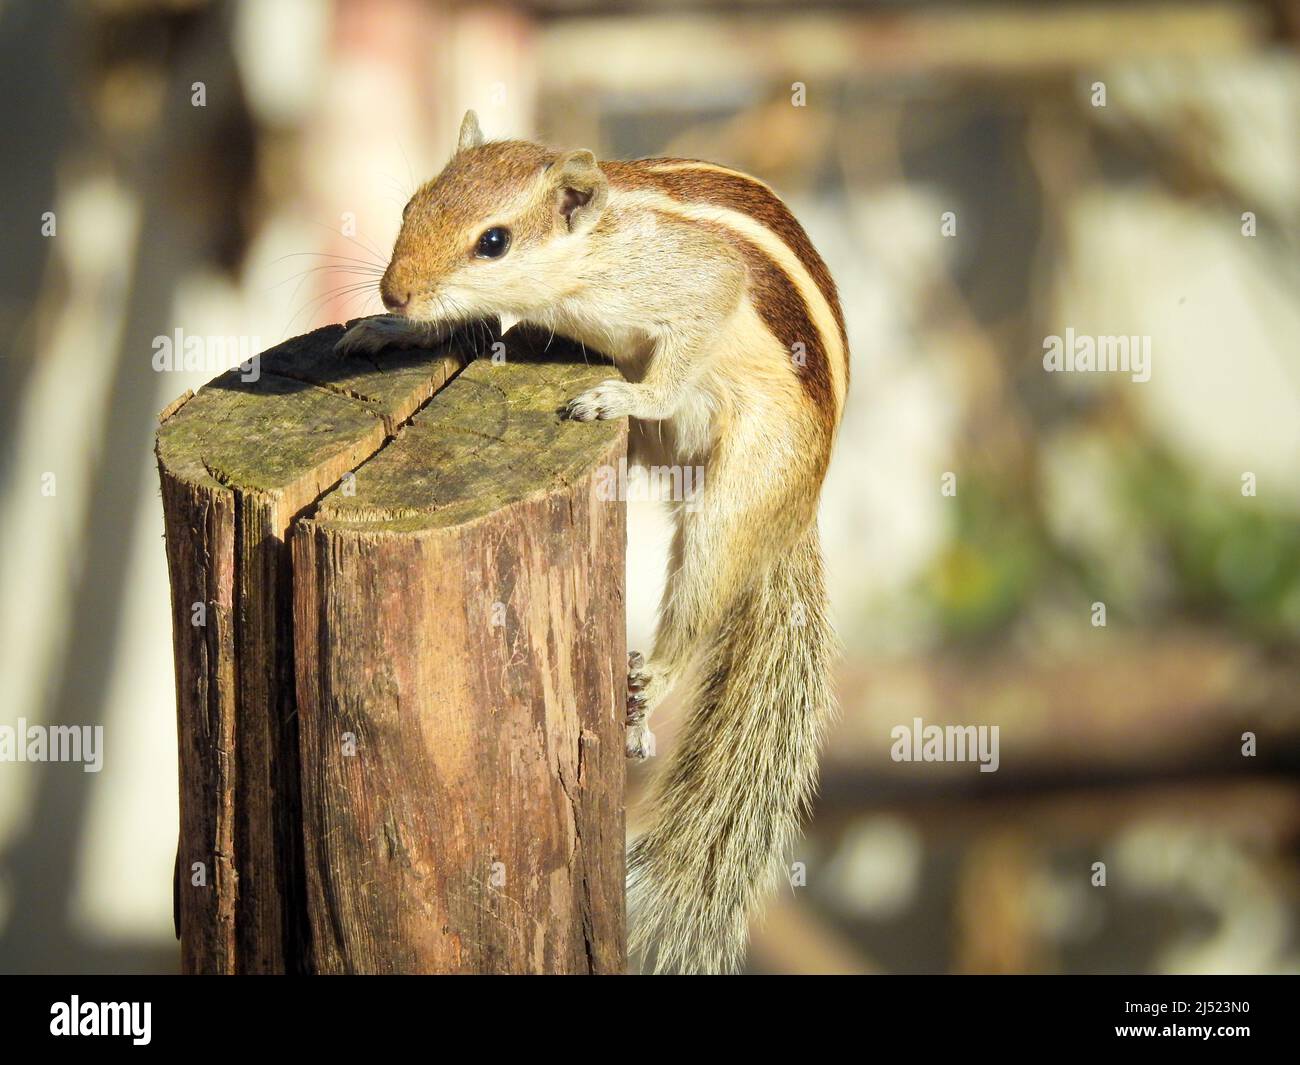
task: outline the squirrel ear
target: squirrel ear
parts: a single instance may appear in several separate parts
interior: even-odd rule
[[[475,111],[471,109],[466,112],[460,127],[458,143],[458,150],[463,150],[480,146],[485,141]]]
[[[592,152],[588,150],[573,150],[562,155],[549,166],[556,190],[557,209],[571,233],[589,228],[598,218],[608,197],[608,180],[600,169]]]

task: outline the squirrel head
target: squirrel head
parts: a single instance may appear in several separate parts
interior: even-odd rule
[[[590,150],[555,152],[533,143],[514,141],[485,142],[474,111],[467,112],[462,123],[457,151],[443,171],[416,192],[404,209],[403,222],[379,290],[388,310],[422,321],[455,321],[504,313],[525,314],[542,310],[581,284],[587,236],[600,218],[608,196],[608,182]]]

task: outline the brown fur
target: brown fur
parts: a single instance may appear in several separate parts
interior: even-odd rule
[[[744,212],[757,219],[780,237],[796,254],[819,288],[834,314],[845,354],[846,382],[849,369],[847,335],[836,286],[827,267],[803,228],[784,203],[765,185],[745,175],[713,169],[693,168],[688,165],[702,161],[670,158],[656,158],[626,162],[602,164],[615,186],[638,187],[655,187],[684,202],[702,202]],[[683,168],[656,172],[650,168],[666,164],[676,165]]]
[[[747,267],[749,297],[770,331],[790,354],[796,375],[806,391],[825,434],[825,459],[829,459],[830,438],[833,434],[835,409],[827,353],[803,296],[781,268],[757,246],[722,227],[695,221],[698,226],[711,228],[720,238],[733,244],[741,254]],[[803,345],[803,362],[795,361],[796,345]],[[834,300],[830,305],[838,312],[838,301]]]

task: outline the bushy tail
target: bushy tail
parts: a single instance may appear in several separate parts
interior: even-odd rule
[[[672,760],[656,791],[654,827],[635,843],[628,857],[633,949],[652,959],[655,971],[732,972],[743,960],[749,917],[784,872],[784,854],[795,837],[815,788],[821,739],[835,710],[829,675],[835,639],[826,619],[821,555],[814,525],[790,552],[777,558],[726,619],[702,657],[701,676]]]

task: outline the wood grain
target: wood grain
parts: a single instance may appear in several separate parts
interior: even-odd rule
[[[473,354],[467,340],[436,351],[398,351],[366,362],[337,358],[331,351],[343,328],[335,325],[292,340],[259,356],[257,380],[244,381],[237,369],[222,375],[168,414],[158,430],[156,449],[162,490],[172,601],[177,688],[181,823],[177,873],[177,921],[185,973],[299,972],[308,965],[298,802],[297,742],[292,690],[288,531],[295,516],[370,455]],[[194,624],[196,603],[204,605],[204,624]]]
[[[574,424],[558,414],[567,399],[614,372],[609,366],[547,361],[515,332],[504,364],[476,361],[420,412],[393,443],[357,472],[354,495],[333,491],[293,533],[297,686],[304,767],[303,814],[315,966],[321,972],[607,973],[624,969],[623,846],[623,708],[625,703],[624,506],[597,497],[596,471],[616,466],[626,447],[625,423]],[[555,345],[549,357],[581,358],[582,353]]]

